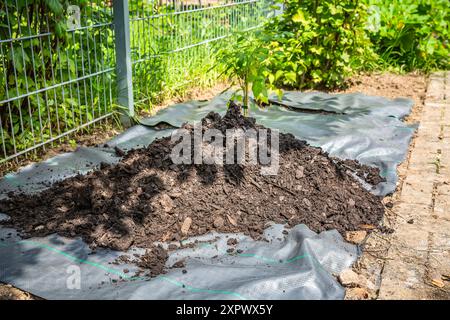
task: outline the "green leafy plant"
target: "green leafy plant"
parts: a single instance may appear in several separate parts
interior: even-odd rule
[[[450,8],[448,0],[365,0],[370,9],[370,20],[375,22],[368,29],[372,41],[380,58],[380,64],[385,68],[393,67],[400,71],[422,70],[427,72],[436,69],[449,69],[450,46],[449,39]]]
[[[237,5],[223,7],[214,5],[207,10],[197,10],[209,4],[190,3],[185,5],[183,10],[189,10],[187,14],[175,14],[178,10],[175,3],[170,2],[164,3],[156,1],[139,0],[130,2],[130,28],[137,33],[131,44],[132,61],[140,61],[134,64],[133,72],[135,103],[138,110],[151,109],[152,105],[173,97],[181,97],[191,89],[204,88],[209,87],[221,79],[219,70],[213,67],[217,64],[214,48],[228,45],[228,37],[221,38],[237,30],[243,30],[258,24],[267,5],[264,0],[256,3],[244,3]],[[135,19],[132,17],[142,15],[143,10],[147,16],[155,16],[149,20]]]
[[[274,82],[285,87],[300,88],[324,87],[329,88],[342,85],[348,75],[357,70],[367,68],[368,64],[374,62],[375,56],[372,51],[370,42],[364,28],[366,16],[366,8],[360,1],[348,0],[339,1],[329,0],[284,0],[277,1],[285,6],[283,12],[271,19],[265,26],[264,31],[270,40],[266,46],[270,51],[270,68],[274,76]]]
[[[269,49],[265,47],[262,36],[260,32],[249,32],[236,34],[234,41],[229,41],[225,47],[220,48],[217,52],[217,61],[224,75],[228,77],[232,85],[239,85],[239,90],[234,94],[232,99],[236,99],[241,102],[244,110],[244,114],[248,116],[248,111],[250,103],[250,93],[253,93],[255,100],[258,104],[267,104],[269,95],[270,83],[266,80],[270,77],[270,70],[268,69],[269,57]]]

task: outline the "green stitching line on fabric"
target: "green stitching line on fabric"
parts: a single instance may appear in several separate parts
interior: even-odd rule
[[[28,243],[51,251],[59,254],[73,261],[89,265],[106,271],[131,281],[140,280],[146,281],[152,278],[144,277],[132,277],[121,272],[98,263],[93,262],[73,256],[63,251],[50,246],[33,241],[27,240],[23,240],[9,244],[4,244],[0,243],[0,246],[5,247],[16,245],[22,243]],[[223,290],[219,290],[196,288],[166,276],[158,276],[156,279],[167,281],[177,286],[182,287],[190,291],[195,292],[217,293],[235,296],[246,301],[248,299],[236,292]],[[312,256],[307,254],[295,256],[295,257],[285,260],[279,260],[253,254],[248,254],[242,253],[237,256],[244,257],[255,258],[269,263],[278,264],[284,264],[293,262],[305,258],[312,258],[315,264],[316,264],[322,268],[321,264]]]
[[[217,293],[235,296],[243,300],[248,300],[247,298],[243,296],[236,292],[230,291],[221,290],[205,289],[197,288],[187,285],[186,285],[174,279],[164,276],[159,276],[158,278],[162,280],[165,280],[171,283],[180,287],[183,287],[193,292]]]
[[[106,271],[120,276],[126,279],[131,280],[147,280],[151,278],[143,277],[132,277],[125,274],[121,272],[107,267],[101,264],[89,261],[75,257],[65,252],[50,246],[32,241],[27,240],[23,240],[10,244],[0,244],[2,247],[6,247],[16,245],[22,243],[26,243],[34,245],[51,251],[59,254],[73,261],[86,264],[95,267],[99,268]],[[219,290],[196,288],[185,284],[181,282],[166,276],[160,276],[155,279],[163,280],[179,287],[181,287],[193,292],[217,293],[235,296],[243,300],[247,300],[247,298],[243,296],[236,292],[231,291]]]
[[[237,254],[237,256],[242,257],[246,257],[259,259],[269,263],[277,264],[281,264],[290,263],[303,258],[311,258],[314,260],[316,259],[314,257],[309,255],[310,254],[299,255],[289,259],[285,260],[275,259],[248,253],[239,253],[241,254]],[[205,248],[214,247],[214,245],[210,244],[205,244],[205,243],[200,245],[200,247]],[[230,255],[234,255],[235,254],[231,253],[224,252],[224,254]],[[317,261],[313,261],[316,262],[320,265],[321,264]]]
[[[124,278],[132,278],[121,272],[114,269],[109,268],[101,264],[94,262],[89,261],[84,259],[78,258],[69,254],[68,253],[50,246],[36,242],[28,240],[24,240],[17,242],[20,243],[26,243],[34,245],[43,248],[47,249],[51,251],[59,254],[73,261],[93,266],[114,274],[118,275]]]
[[[50,246],[36,242],[28,240],[21,240],[21,241],[9,244],[4,244],[0,243],[0,246],[6,247],[11,246],[22,243],[27,243],[32,244],[39,247],[44,248],[62,255],[74,261],[90,265],[96,267],[100,268],[106,271],[120,276],[126,279],[131,280],[145,280],[150,279],[145,277],[135,277],[129,276],[121,272],[114,269],[109,268],[101,264],[78,258],[71,255],[65,252]],[[308,254],[300,255],[294,257],[286,260],[279,260],[275,259],[248,253],[242,253],[236,255],[243,257],[255,258],[269,263],[278,264],[282,264],[291,263],[298,260],[305,258],[312,258],[315,262],[321,266],[319,262],[312,256]],[[230,255],[234,255],[228,253],[225,254]]]
[[[238,254],[238,256],[243,257],[250,257],[262,260],[266,262],[277,264],[277,263],[280,264],[290,263],[303,258],[307,258],[307,257],[311,258],[313,257],[307,254],[296,256],[290,259],[285,260],[281,260],[281,261],[276,259],[264,257],[265,256],[261,256],[254,254],[249,254],[241,253],[243,254]]]
[[[243,257],[254,258],[262,260],[268,263],[277,264],[284,264],[289,263],[305,258],[311,258],[312,262],[319,268],[325,271],[326,272],[328,272],[322,265],[315,257],[308,254],[301,255],[285,260],[279,260],[265,257],[254,254],[247,253],[243,253],[241,254],[237,254],[237,256]],[[215,246],[209,243],[204,243],[199,245],[201,246],[199,247],[206,248],[213,247]],[[222,254],[233,255],[235,255],[233,253],[229,253],[225,252]]]

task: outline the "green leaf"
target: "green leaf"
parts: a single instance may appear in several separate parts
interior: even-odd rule
[[[268,93],[267,89],[265,85],[265,82],[263,78],[259,78],[253,83],[252,90],[252,91],[256,99],[260,101],[267,102],[268,100]]]
[[[350,57],[348,53],[344,52],[345,53],[342,53],[341,57],[344,62],[348,63],[350,59]]]
[[[275,80],[276,80],[280,79],[283,75],[284,74],[283,70],[277,70],[275,74]]]
[[[292,21],[299,23],[303,23],[306,22],[303,12],[299,9],[296,14],[292,16]]]
[[[44,1],[50,10],[56,15],[62,15],[63,13],[63,7],[59,0],[44,0]]]
[[[295,72],[288,72],[284,74],[285,78],[292,84],[295,84],[297,80],[297,76]]]
[[[60,21],[55,24],[55,33],[57,37],[61,38],[66,33],[67,25],[61,21]]]

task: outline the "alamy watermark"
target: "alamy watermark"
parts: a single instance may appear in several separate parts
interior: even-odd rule
[[[69,5],[67,8],[67,26],[69,30],[71,30],[76,29],[81,27],[81,11],[79,6],[75,5]]]
[[[211,164],[220,165],[228,164],[251,165],[261,165],[260,171],[262,175],[277,175],[279,167],[279,131],[271,128],[270,132],[266,129],[227,129],[225,133],[217,129],[207,129],[203,131],[201,123],[195,122],[193,128],[193,135],[191,130],[181,128],[172,132],[171,141],[176,145],[172,148],[171,159],[174,164]]]
[[[66,272],[68,276],[66,280],[66,285],[67,289],[73,290],[75,289],[80,290],[81,288],[81,270],[79,266],[77,265],[71,265],[67,267]]]

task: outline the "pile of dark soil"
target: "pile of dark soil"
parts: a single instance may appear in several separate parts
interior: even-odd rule
[[[0,211],[9,215],[11,219],[2,223],[19,229],[24,237],[43,236],[54,233],[69,237],[81,236],[93,249],[98,246],[121,250],[126,250],[133,245],[158,252],[153,261],[148,253],[142,266],[148,266],[160,274],[166,255],[154,248],[154,241],[168,242],[204,234],[214,230],[220,232],[241,232],[258,239],[270,222],[283,223],[292,226],[303,223],[316,232],[335,228],[340,232],[361,229],[361,225],[377,225],[383,216],[384,207],[380,199],[364,189],[355,179],[354,174],[375,184],[380,181],[377,169],[361,165],[355,161],[342,161],[330,157],[319,148],[312,147],[289,134],[279,134],[280,153],[278,175],[266,176],[260,174],[261,165],[174,165],[170,156],[174,144],[169,137],[156,140],[145,149],[130,150],[117,165],[102,164],[99,169],[88,174],[76,176],[57,183],[37,195],[10,194],[9,199],[0,201]],[[242,117],[238,106],[232,106],[223,118],[213,112],[202,120],[203,129],[214,128],[224,131],[230,128],[263,128],[255,124],[255,119]]]

